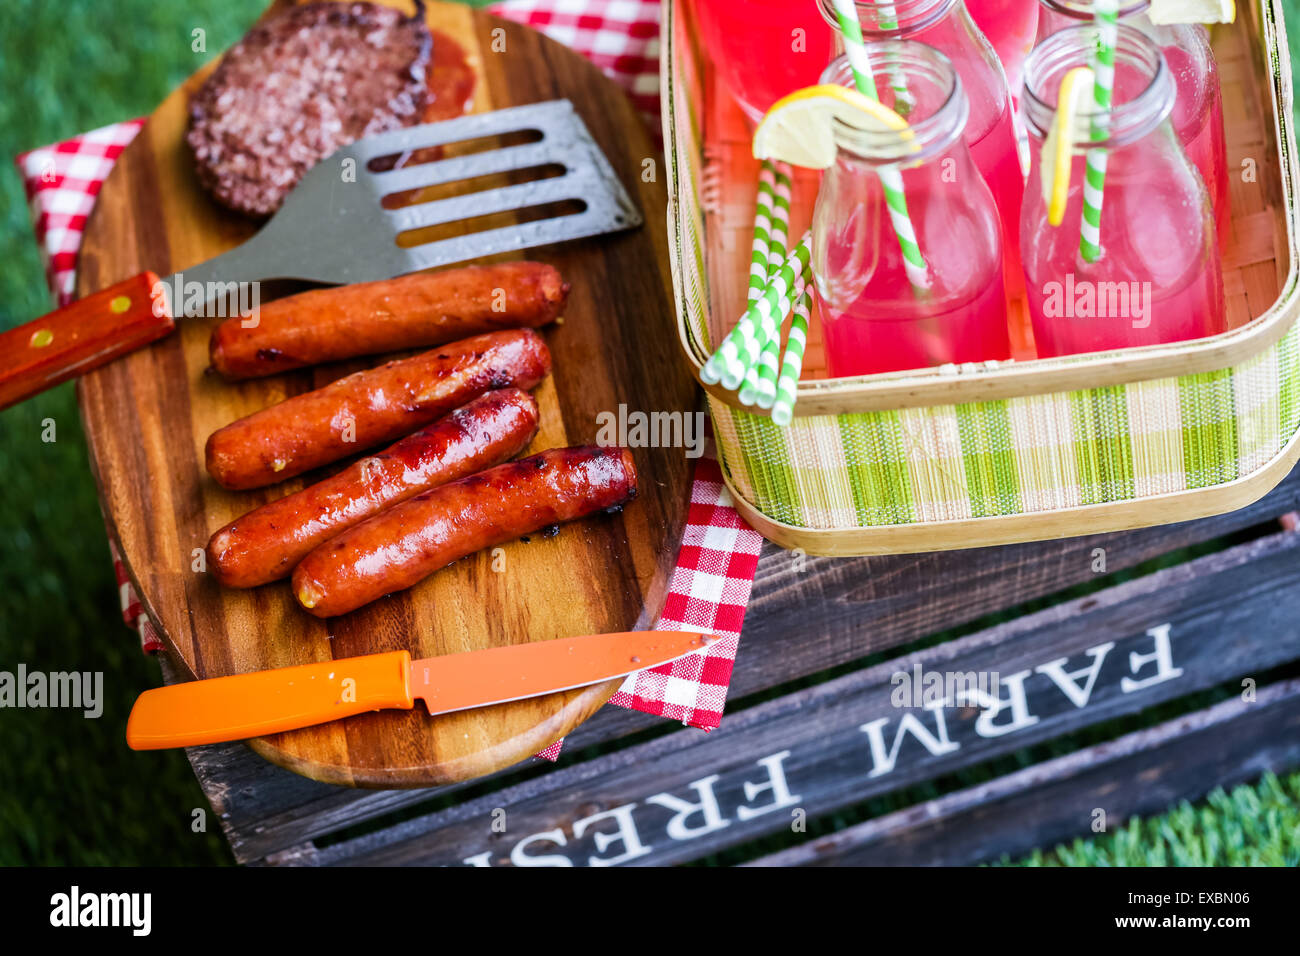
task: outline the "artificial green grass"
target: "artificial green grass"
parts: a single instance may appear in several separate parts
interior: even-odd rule
[[[229,862],[231,855],[182,751],[134,754],[122,739],[126,716],[138,691],[159,684],[158,664],[144,656],[118,614],[118,594],[70,383],[0,413],[0,472],[5,484],[0,499],[0,668],[103,671],[105,706],[100,719],[86,719],[78,712],[51,709],[0,711],[0,864],[192,864]],[[102,0],[8,0],[0,33],[0,182],[4,226],[0,241],[0,329],[42,314],[51,307],[18,173],[11,161],[15,153],[149,112],[167,93],[205,61],[238,38],[263,6],[262,0],[206,0],[181,4],[143,0],[109,3]],[[191,51],[194,29],[206,30],[207,54]],[[206,811],[207,833],[192,832],[192,811]],[[54,422],[56,441],[41,440],[46,421]]]
[[[1039,850],[1015,864],[1022,866],[1300,866],[1300,772],[1280,777],[1270,773],[1253,786],[1241,785],[1228,792],[1218,788],[1197,806],[1184,802],[1167,813],[1148,818],[1132,818],[1118,831],[1089,839],[1079,839],[1046,852]]]
[[[117,592],[70,384],[0,413],[0,614],[0,669],[85,670],[104,672],[105,710],[97,721],[61,710],[0,711],[0,864],[196,864],[230,862],[229,852],[209,811],[206,834],[192,832],[192,812],[208,806],[181,752],[133,754],[121,739],[126,716],[138,691],[158,684],[157,664],[140,654],[136,640],[119,621]],[[0,24],[0,330],[48,311],[50,305],[13,156],[24,150],[148,112],[193,70],[238,38],[265,5],[263,0],[59,0],[5,0]],[[1154,819],[1130,837],[1115,834],[1031,857],[1029,863],[1124,865],[1161,858],[1178,864],[1215,848],[1225,862],[1296,862],[1296,813],[1300,792],[1294,775],[1277,784],[1269,781]],[[1165,830],[1176,836],[1205,832],[1198,851],[1165,839]],[[194,30],[203,30],[207,52],[193,51]],[[56,441],[42,441],[46,420],[54,421]],[[1293,54],[1300,63],[1299,26],[1292,33]]]

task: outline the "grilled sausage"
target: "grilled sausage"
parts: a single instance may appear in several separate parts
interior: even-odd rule
[[[287,576],[306,553],[334,536],[387,508],[426,490],[507,460],[527,447],[538,427],[538,405],[530,394],[517,388],[488,392],[422,430],[320,482],[258,508],[215,532],[207,547],[208,562],[219,582],[227,587],[252,588]]]
[[[555,320],[564,306],[569,288],[554,267],[537,262],[515,262],[498,265],[472,266],[431,273],[417,273],[393,279],[311,291],[277,300],[259,308],[256,325],[245,329],[243,317],[232,318],[213,328],[209,348],[212,367],[229,379],[253,378],[346,358],[434,346],[501,329],[536,328]]]
[[[294,571],[291,584],[299,603],[313,615],[327,617],[346,613],[393,591],[405,589],[460,558],[547,527],[624,504],[636,495],[636,472],[631,453],[623,448],[578,447],[552,450],[520,461],[507,463],[425,492],[352,528],[309,553]]]
[[[295,396],[217,430],[207,439],[206,469],[224,488],[247,489],[274,483],[369,448],[392,441],[426,425],[485,391],[510,387],[533,388],[550,370],[550,354],[541,338],[531,330],[492,333],[459,341],[407,359],[350,375],[317,390]]]

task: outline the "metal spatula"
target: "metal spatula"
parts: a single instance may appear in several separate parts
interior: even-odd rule
[[[216,296],[235,289],[233,284],[272,279],[295,279],[340,284],[376,280],[514,250],[624,230],[642,224],[641,216],[569,100],[554,100],[376,134],[341,149],[312,168],[287,197],[279,211],[246,243],[164,280],[147,271],[0,335],[0,409],[8,406],[163,337],[174,328],[174,316],[185,311],[184,302],[169,304],[164,292],[181,276],[186,290],[203,287]],[[548,178],[391,208],[381,202],[386,196],[498,174],[520,173],[539,168],[547,170]],[[528,209],[539,218],[434,241],[398,244],[403,233]],[[408,165],[400,161],[418,151],[486,138],[530,134],[530,142]],[[399,157],[389,168],[374,169],[376,159]],[[561,204],[568,214],[545,215],[546,207]]]

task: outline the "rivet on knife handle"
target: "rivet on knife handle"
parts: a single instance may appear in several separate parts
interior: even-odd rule
[[[0,334],[0,410],[104,364],[168,334],[174,326],[164,287],[153,272],[144,272],[54,311],[42,317]]]
[[[403,650],[167,686],[142,693],[129,716],[126,734],[129,747],[138,750],[191,746],[242,739],[305,727],[379,709],[409,709],[414,705],[409,686],[410,654]]]

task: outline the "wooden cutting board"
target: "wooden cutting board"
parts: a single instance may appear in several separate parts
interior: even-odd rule
[[[233,385],[205,372],[210,320],[186,319],[169,338],[82,378],[79,399],[104,512],[147,613],[188,673],[205,678],[402,648],[419,657],[582,634],[648,628],[661,610],[688,508],[690,463],[681,448],[636,448],[640,496],[621,513],[564,525],[557,536],[510,543],[496,556],[482,552],[432,576],[420,585],[333,620],[319,621],[298,609],[285,582],[247,591],[224,590],[197,562],[211,533],[245,511],[321,477],[321,472],[255,492],[227,492],[203,468],[203,445],[211,432],[236,418],[381,360],[373,359]],[[527,256],[555,264],[573,286],[564,320],[543,333],[554,357],[554,374],[537,389],[543,422],[529,453],[551,447],[596,442],[602,411],[689,412],[696,408],[694,387],[677,356],[665,224],[666,195],[659,155],[623,92],[580,55],[526,28],[456,4],[429,4],[430,26],[457,39],[477,72],[476,112],[560,98],[571,99],[646,218],[639,231],[531,250]],[[425,786],[471,778],[523,760],[569,732],[604,703],[619,684],[613,683],[431,719],[424,710],[376,713],[250,742],[257,753],[282,766],[326,782],[373,787]],[[218,254],[253,234],[254,225],[217,207],[198,186],[183,139],[188,97],[207,74],[210,64],[164,101],[118,161],[100,194],[82,246],[77,292],[81,296],[148,268],[165,276]]]

